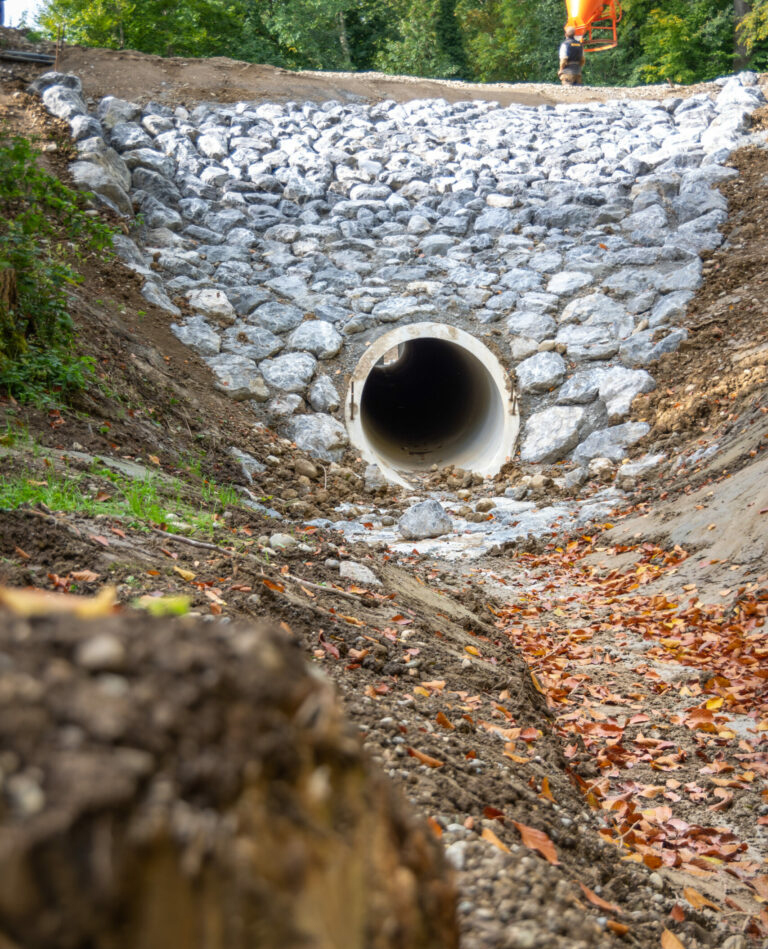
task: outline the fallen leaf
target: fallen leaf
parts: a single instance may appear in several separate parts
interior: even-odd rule
[[[415,758],[423,764],[431,768],[439,768],[444,766],[444,762],[423,753],[411,747],[407,747],[407,752],[410,756]]]
[[[42,616],[65,613],[85,619],[94,618],[108,615],[113,612],[113,608],[116,602],[116,589],[112,586],[104,586],[95,597],[86,597],[69,594],[57,593],[35,588],[29,589],[15,589],[0,587],[0,604],[4,604],[14,614],[25,617]]]
[[[620,915],[622,912],[621,908],[616,905],[605,900],[595,893],[588,887],[580,881],[577,881],[582,891],[588,900],[594,905]]]
[[[537,851],[550,863],[557,866],[559,863],[556,850],[551,840],[544,832],[515,821],[512,822],[520,834],[523,843],[526,847]]]
[[[455,727],[443,712],[439,711],[436,716],[436,722],[444,728],[454,731]]]
[[[481,838],[491,843],[503,852],[510,853],[510,849],[505,845],[491,829],[486,827],[483,830],[481,834]]]
[[[666,929],[664,929],[661,936],[661,943],[662,949],[685,949],[683,944],[674,933]]]
[[[185,595],[162,597],[156,597],[145,595],[133,601],[132,607],[144,610],[153,616],[160,617],[184,615],[190,610],[190,598]]]
[[[750,881],[757,894],[764,900],[768,900],[768,876],[759,876]]]
[[[684,887],[683,894],[685,898],[694,909],[700,909],[705,906],[709,907],[719,912],[721,908],[694,889],[690,887]]]
[[[490,820],[500,820],[503,824],[504,816],[503,810],[490,806],[486,806],[483,811],[484,817]]]
[[[479,651],[476,647],[470,645],[465,647],[465,652],[473,656],[478,657],[481,655]]]
[[[70,577],[77,582],[94,582],[100,578],[100,574],[90,570],[83,570],[81,571],[75,571],[70,573]]]
[[[263,579],[263,583],[267,588],[280,593],[284,592],[285,588],[282,584],[274,582],[268,579]]]
[[[24,551],[24,550],[17,546],[15,549],[15,553],[20,557],[25,560],[31,559],[30,555]]]
[[[160,460],[158,456],[154,455],[148,455],[148,457],[149,461],[156,465],[160,465]]]
[[[551,792],[548,777],[542,777],[540,797],[550,801],[551,803],[556,803],[555,799]]]
[[[679,904],[675,904],[670,912],[670,917],[677,922],[682,922],[685,918],[685,911]]]
[[[432,817],[428,817],[427,822],[436,838],[439,839],[443,836],[443,829],[441,825]]]
[[[618,935],[626,935],[630,931],[628,926],[622,923],[612,920],[607,920],[606,927]]]

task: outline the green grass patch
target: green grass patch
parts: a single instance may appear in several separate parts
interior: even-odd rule
[[[129,527],[146,529],[150,526],[160,526],[172,533],[200,533],[211,536],[223,526],[220,518],[226,509],[237,504],[238,494],[232,487],[206,482],[192,493],[190,486],[177,479],[168,480],[159,478],[133,479],[97,464],[88,472],[60,473],[25,470],[0,482],[0,508],[8,510],[41,504],[56,512],[85,514],[90,516],[107,515],[118,518]]]
[[[22,402],[47,404],[65,399],[68,393],[85,387],[94,376],[94,360],[76,352],[74,325],[68,309],[67,289],[81,280],[75,266],[88,252],[99,251],[103,255],[112,245],[112,229],[86,213],[85,199],[40,167],[39,154],[24,137],[5,138],[0,129],[0,389]]]

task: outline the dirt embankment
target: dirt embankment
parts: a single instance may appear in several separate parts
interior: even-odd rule
[[[389,99],[400,102],[426,98],[442,98],[452,102],[476,99],[498,102],[502,105],[552,105],[559,102],[603,101],[618,97],[657,99],[672,95],[685,97],[708,88],[704,86],[672,87],[668,84],[640,87],[564,87],[554,84],[474,83],[383,74],[306,71],[293,71],[221,57],[206,59],[154,56],[130,50],[109,50],[63,44],[55,65],[59,71],[76,73],[82,80],[85,94],[96,99],[111,95],[143,103],[153,100],[169,105],[182,104],[192,106],[205,101],[226,102],[262,100],[330,100],[374,102]],[[19,48],[29,45],[18,30],[0,30],[0,45]],[[30,78],[40,71],[34,68],[13,64],[14,74]],[[53,44],[36,44],[36,48],[56,53]]]

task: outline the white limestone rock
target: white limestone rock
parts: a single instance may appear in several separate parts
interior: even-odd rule
[[[259,367],[266,382],[271,386],[284,392],[301,394],[306,390],[314,374],[317,362],[313,356],[304,352],[296,352],[263,361]]]
[[[562,356],[554,352],[541,352],[525,360],[516,367],[516,372],[519,390],[524,393],[544,392],[559,385],[565,377],[566,371],[566,366]]]
[[[537,412],[530,416],[525,425],[525,433],[521,449],[521,460],[530,463],[547,463],[558,460],[577,444],[580,426],[586,411],[580,406],[555,406]]]
[[[321,320],[308,320],[299,325],[291,334],[288,339],[288,348],[292,350],[308,351],[320,359],[328,359],[337,354],[342,347],[343,339],[340,333],[331,323]]]
[[[186,295],[191,309],[225,325],[230,325],[235,321],[236,315],[234,308],[223,291],[210,288],[206,288],[192,291]]]
[[[437,500],[428,500],[414,504],[408,508],[398,521],[398,528],[401,535],[407,540],[419,540],[441,536],[450,533],[453,529],[453,520]]]
[[[219,336],[206,321],[203,316],[193,316],[181,324],[171,324],[171,330],[180,341],[204,356],[213,356],[219,354],[221,347],[221,340]]]
[[[288,436],[296,443],[297,447],[311,455],[325,461],[341,461],[344,449],[348,444],[348,437],[345,426],[329,415],[318,413],[317,414],[292,416],[286,428]]]
[[[253,400],[259,402],[266,401],[269,395],[268,391],[254,361],[242,356],[227,354],[221,354],[206,358],[206,362],[212,370],[216,378],[216,388],[227,395],[235,401]]]

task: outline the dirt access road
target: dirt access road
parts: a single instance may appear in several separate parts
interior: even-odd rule
[[[206,101],[225,102],[263,100],[279,101],[330,100],[372,102],[390,99],[400,102],[424,98],[443,98],[449,101],[477,99],[496,101],[503,105],[553,105],[560,102],[602,101],[618,97],[656,99],[671,95],[686,97],[702,90],[703,86],[670,87],[668,83],[629,89],[621,87],[563,87],[558,84],[471,83],[374,73],[294,71],[219,57],[204,59],[153,56],[130,50],[108,50],[64,44],[58,57],[56,69],[77,74],[83,82],[85,94],[95,99],[111,95],[142,103],[152,100],[169,105],[181,104],[191,106]],[[29,45],[18,30],[0,30],[0,44],[21,48]],[[36,75],[38,70],[14,64],[15,75]],[[56,52],[52,44],[38,44],[34,48]]]

